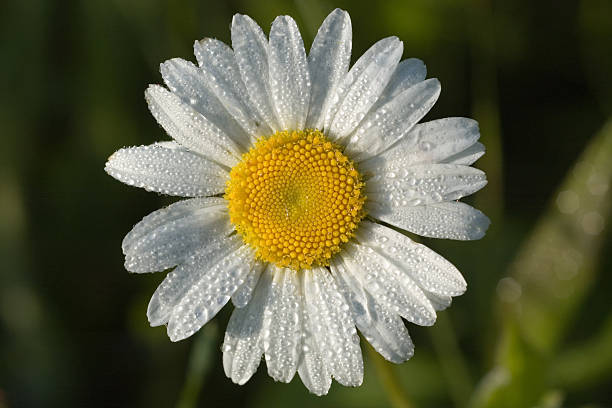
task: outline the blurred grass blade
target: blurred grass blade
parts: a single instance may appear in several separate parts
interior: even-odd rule
[[[518,326],[513,322],[507,321],[502,331],[502,336],[496,351],[496,365],[480,382],[468,406],[474,408],[501,408],[534,407],[539,397],[545,389],[545,380],[544,370],[546,365],[543,356],[527,344],[518,332]]]
[[[612,316],[609,316],[600,333],[583,344],[578,347],[564,352],[554,363],[550,371],[552,377],[551,382],[557,386],[572,390],[584,388],[597,382],[604,378],[608,378],[612,372]]]
[[[510,274],[519,286],[521,294],[515,301],[504,302],[503,315],[516,321],[524,338],[531,345],[541,351],[548,352],[556,348],[573,316],[577,306],[594,279],[612,203],[610,186],[612,179],[612,122],[610,119],[589,145],[569,174],[554,198],[549,209],[523,247],[511,268]]]
[[[367,347],[369,355],[373,363],[376,368],[379,379],[385,390],[390,403],[393,408],[414,408],[405,391],[399,381],[397,377],[392,364],[386,360],[368,344]]]
[[[553,199],[548,210],[539,222],[531,235],[524,243],[509,271],[510,276],[501,280],[498,287],[500,317],[502,322],[502,337],[497,351],[496,366],[483,381],[472,400],[471,407],[494,407],[533,406],[538,404],[546,390],[551,358],[555,353],[584,296],[594,281],[612,202],[610,186],[612,180],[612,120],[609,120],[594,138],[568,175]],[[492,387],[491,379],[498,379]]]
[[[209,322],[204,328],[199,331],[192,346],[187,369],[186,377],[176,408],[193,408],[197,406],[198,398],[206,375],[211,366],[212,362],[213,354],[216,350],[216,345],[218,334],[218,329],[215,322]]]

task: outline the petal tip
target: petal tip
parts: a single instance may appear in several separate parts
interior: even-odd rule
[[[438,78],[429,78],[424,81],[426,84],[435,88],[437,93],[439,93],[441,90],[441,83]]]
[[[257,23],[249,16],[245,14],[235,13],[232,19],[231,29],[232,31],[237,28],[240,25],[248,24],[257,26]]]
[[[113,153],[107,160],[104,167],[104,171],[111,176],[115,178],[112,171],[114,166],[114,161],[115,163],[117,159],[116,154],[121,150],[118,150]]]

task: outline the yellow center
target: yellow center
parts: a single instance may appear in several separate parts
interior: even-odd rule
[[[314,266],[328,265],[332,255],[338,252],[342,243],[348,241],[364,214],[362,207],[364,201],[361,178],[351,161],[319,131],[315,130],[277,132],[268,138],[258,141],[231,171],[225,197],[228,201],[230,219],[243,240],[254,248],[258,258],[282,267],[290,267],[297,270]]]

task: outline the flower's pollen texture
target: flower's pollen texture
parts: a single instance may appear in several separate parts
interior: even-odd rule
[[[258,258],[283,267],[290,267],[297,270],[319,265],[328,265],[330,259],[351,236],[364,214],[362,207],[364,200],[361,177],[350,160],[318,130],[279,132],[258,142],[231,171],[226,193],[231,221],[244,240],[254,248]]]

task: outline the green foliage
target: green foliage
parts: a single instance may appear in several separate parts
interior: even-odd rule
[[[611,192],[608,187],[612,180],[612,120],[595,137],[562,184],[548,210],[525,243],[510,269],[510,276],[500,288],[502,295],[499,307],[499,315],[502,325],[495,365],[480,384],[472,407],[512,407],[533,406],[546,396],[547,388],[560,382],[583,381],[584,372],[582,352],[578,359],[575,352],[569,361],[560,348],[566,330],[575,317],[577,308],[596,277],[597,266],[605,236],[605,222],[612,210]],[[611,342],[605,343],[609,335],[605,329],[601,339],[593,340],[587,349],[595,351],[604,359],[593,353],[598,362],[596,373],[604,375],[612,370],[609,359]]]

